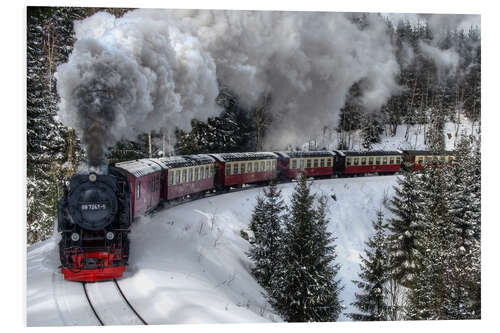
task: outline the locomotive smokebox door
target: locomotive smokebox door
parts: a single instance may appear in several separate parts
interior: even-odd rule
[[[103,229],[114,221],[117,211],[117,201],[116,196],[112,187],[104,182],[99,181],[99,177],[94,174],[90,174],[87,181],[81,183],[76,186],[71,186],[72,190],[69,196],[69,209],[75,223],[85,229],[92,230],[99,230]]]

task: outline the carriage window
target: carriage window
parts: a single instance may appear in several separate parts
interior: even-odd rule
[[[265,171],[265,163],[263,160],[260,165],[260,169],[261,173],[263,171]]]
[[[423,156],[418,156],[418,164],[423,164],[424,160]]]
[[[400,157],[396,157],[396,163],[399,164],[401,163],[401,158]]]
[[[390,162],[390,164],[394,164],[394,156],[390,156],[389,164]]]
[[[327,165],[329,168],[332,164],[332,158],[328,158],[327,161]]]
[[[302,169],[303,171],[304,167],[304,159],[299,159],[299,163],[300,169]]]
[[[169,185],[173,185],[174,177],[174,171],[170,170],[172,171],[168,172],[168,183]]]
[[[292,160],[292,169],[297,169],[297,160],[293,159],[295,160]]]
[[[386,165],[387,163],[387,157],[383,157],[383,164]]]
[[[195,181],[199,180],[199,170],[197,166],[194,170],[194,179]]]
[[[314,168],[316,168],[320,165],[317,163],[319,163],[318,159],[314,159]]]
[[[271,162],[270,161],[266,161],[266,169],[267,171],[271,170]]]
[[[186,183],[187,181],[187,169],[183,169],[182,172],[182,183]]]
[[[238,163],[235,163],[233,166],[233,174],[238,174],[239,167]]]
[[[373,165],[373,157],[369,157],[368,162],[369,165]]]
[[[193,180],[193,170],[191,167],[189,170],[189,182],[192,182]]]
[[[214,172],[214,165],[210,165],[210,177],[213,177],[215,173]]]
[[[366,158],[364,157],[362,158],[361,159],[361,165],[366,165]]]
[[[205,170],[203,166],[201,166],[200,169],[200,179],[205,179],[204,170]]]
[[[376,165],[380,165],[380,157],[376,157],[375,162],[376,160]]]
[[[352,159],[349,157],[346,158],[346,163],[348,166],[352,165]]]
[[[181,174],[180,170],[176,170],[176,184],[180,184],[180,174]]]
[[[443,162],[445,161],[445,156],[440,156],[440,161]]]
[[[247,165],[247,170],[248,172],[252,172],[252,164],[250,161]]]
[[[242,163],[241,166],[241,172],[242,174],[245,173],[245,163]]]
[[[320,159],[320,167],[324,167],[325,165],[325,159]]]
[[[254,162],[254,172],[258,172],[259,170],[259,163],[258,162]]]
[[[141,183],[142,182],[138,181],[136,187],[136,200],[139,200],[140,198]]]
[[[354,158],[354,165],[358,165],[359,163],[359,158]]]
[[[306,167],[307,168],[311,168],[311,164],[312,164],[310,159],[305,160],[307,161],[306,164],[307,162]]]
[[[277,164],[277,160],[273,160],[272,163],[272,168],[273,170],[276,169]]]

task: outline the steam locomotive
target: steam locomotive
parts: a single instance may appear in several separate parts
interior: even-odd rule
[[[210,192],[226,192],[231,188],[240,187],[246,184],[268,184],[271,180],[288,181],[303,173],[306,177],[323,178],[357,176],[369,173],[384,174],[393,174],[401,170],[402,165],[410,165],[414,171],[434,163],[453,163],[454,152],[438,154],[427,151],[334,151],[230,153],[195,155],[154,158],[123,162],[110,166],[107,175],[92,173],[85,175],[75,174],[66,185],[63,197],[58,204],[58,231],[62,234],[59,246],[62,273],[66,280],[90,282],[108,280],[122,276],[129,258],[129,243],[128,234],[134,217],[143,215],[157,207],[160,203],[202,196]]]

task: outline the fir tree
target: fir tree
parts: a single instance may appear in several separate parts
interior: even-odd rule
[[[394,217],[389,219],[389,223],[388,227],[391,232],[390,238],[390,251],[392,259],[391,269],[393,275],[396,280],[400,281],[402,285],[409,285],[417,268],[420,251],[418,240],[419,235],[424,228],[422,217],[421,195],[419,191],[418,184],[417,174],[412,171],[407,171],[397,180],[398,186],[395,187],[395,195],[391,201],[389,209],[394,213]]]
[[[264,191],[264,198],[258,197],[256,206],[255,206],[249,228],[253,232],[254,236],[250,241],[251,245],[248,255],[256,265],[252,269],[253,274],[259,283],[264,289],[269,291],[271,283],[276,267],[281,260],[280,245],[282,241],[281,231],[283,215],[283,211],[285,206],[281,197],[281,192],[277,187],[275,183],[271,183],[268,189]]]
[[[326,218],[326,199],[320,199],[318,209],[314,208],[314,197],[311,193],[305,177],[301,177],[292,198],[290,211],[286,219],[283,238],[281,263],[278,267],[273,279],[269,299],[271,304],[282,316],[286,321],[293,322],[328,321],[336,321],[341,311],[341,306],[338,297],[341,288],[336,278],[340,265],[333,263],[336,257],[335,246],[331,243],[335,240],[326,229],[328,222]]]
[[[363,292],[355,294],[356,300],[352,304],[362,312],[359,313],[350,313],[348,316],[354,320],[359,321],[383,321],[388,320],[390,313],[390,307],[386,302],[388,291],[386,285],[388,280],[390,279],[388,245],[386,232],[383,223],[383,214],[380,210],[377,214],[377,220],[372,223],[374,230],[374,234],[366,243],[365,256],[361,256],[361,272],[359,276],[362,281],[356,280],[352,282]]]

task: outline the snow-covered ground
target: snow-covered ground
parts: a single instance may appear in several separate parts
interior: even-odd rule
[[[240,231],[246,229],[260,188],[254,188],[243,191],[210,197],[163,210],[151,216],[142,217],[134,224],[131,234],[131,251],[129,265],[125,275],[119,280],[120,286],[132,305],[149,324],[278,322],[282,320],[272,310],[265,300],[262,289],[249,273],[251,264],[245,253],[248,249],[248,242],[241,237]],[[364,243],[371,234],[371,221],[375,219],[377,209],[387,212],[382,201],[392,198],[397,176],[374,176],[357,178],[322,180],[314,181],[312,188],[313,192],[330,196],[335,193],[337,200],[329,199],[329,229],[337,239],[338,262],[342,265],[339,275],[345,288],[341,294],[347,312],[352,310],[350,304],[354,299],[355,287],[350,280],[357,279],[359,268],[359,254],[364,250]],[[56,237],[29,247],[27,257],[27,326],[92,325],[99,325],[85,298],[81,283],[64,281],[58,269],[59,263]],[[89,284],[88,290],[99,314],[106,323],[119,324],[133,324],[137,323],[119,298],[112,282]],[[280,185],[287,202],[293,192],[295,183]],[[344,315],[340,320],[347,320]]]

